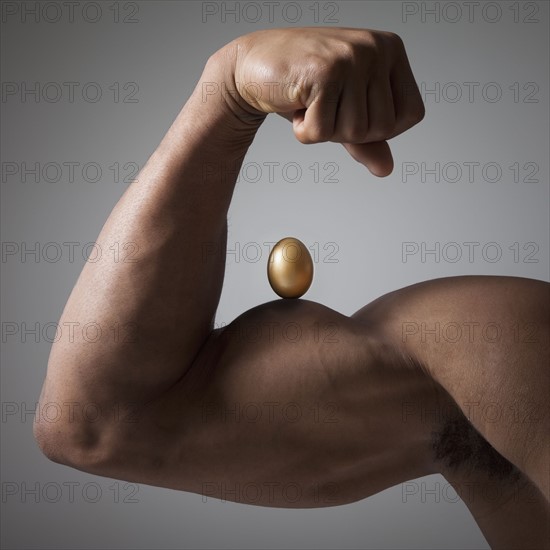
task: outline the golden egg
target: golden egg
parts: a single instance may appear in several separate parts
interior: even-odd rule
[[[311,256],[307,248],[299,239],[288,237],[280,240],[273,248],[269,256],[267,272],[270,285],[277,295],[283,298],[298,298],[307,292],[312,282],[314,269]]]

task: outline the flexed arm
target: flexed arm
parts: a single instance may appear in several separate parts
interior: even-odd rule
[[[506,502],[500,506],[464,498],[492,545],[541,546],[548,537],[547,428],[548,336],[524,348],[513,341],[493,347],[481,342],[473,346],[426,345],[414,339],[402,340],[405,323],[460,322],[516,319],[509,312],[521,311],[519,320],[548,329],[548,310],[540,303],[549,286],[541,282],[504,278],[458,278],[432,281],[386,295],[350,318],[307,300],[276,300],[248,311],[222,330],[213,330],[213,321],[221,291],[225,261],[226,217],[241,161],[266,115],[275,111],[292,121],[295,136],[304,143],[339,141],[376,175],[386,175],[393,167],[386,141],[421,120],[424,110],[401,42],[395,35],[361,30],[316,28],[263,31],[237,39],[211,57],[194,92],[141,173],[112,211],[97,241],[102,250],[131,243],[136,254],[117,262],[106,256],[85,266],[62,315],[61,324],[99,326],[98,338],[77,330],[53,345],[40,403],[59,403],[68,412],[57,423],[35,423],[35,434],[44,453],[55,461],[96,474],[261,505],[293,507],[329,506],[358,500],[401,482],[439,471],[453,481],[491,486],[493,472],[476,464],[450,468],[438,454],[433,434],[447,452],[457,441],[445,440],[447,420],[415,414],[404,418],[405,411],[462,410],[472,395],[486,404],[498,399],[511,405],[517,386],[541,406],[540,424],[524,432],[519,425],[488,425],[472,419],[461,426],[476,444],[464,447],[470,454],[481,451],[520,476],[522,501],[512,503],[513,488],[504,480]],[[279,329],[289,322],[300,328],[300,337],[289,338]],[[91,403],[96,413],[91,420],[84,412]],[[510,520],[520,512],[520,526]]]
[[[74,338],[61,340],[53,345],[40,402],[77,403],[80,410],[89,402],[98,406],[102,414],[97,422],[85,422],[78,413],[51,426],[36,425],[36,435],[45,452],[61,461],[68,453],[74,463],[93,451],[101,455],[105,439],[112,436],[112,409],[132,403],[139,407],[164,395],[185,375],[210,335],[223,281],[225,256],[226,218],[236,178],[243,158],[267,112],[278,112],[293,120],[294,134],[305,143],[331,140],[344,143],[352,155],[380,176],[391,171],[391,156],[384,140],[400,133],[423,117],[423,107],[401,42],[394,34],[363,30],[314,28],[261,31],[238,39],[218,51],[208,61],[197,87],[147,164],[110,214],[96,242],[103,250],[132,243],[137,254],[116,262],[105,253],[99,261],[86,264],[66,305],[60,322],[98,327],[99,337],[89,338],[81,331],[74,331]],[[114,337],[116,327],[132,333]],[[204,255],[212,248],[220,253]]]

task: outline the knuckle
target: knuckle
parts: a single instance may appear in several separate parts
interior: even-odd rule
[[[354,143],[362,143],[366,139],[368,130],[368,125],[366,120],[360,118],[352,122],[349,128],[345,137],[347,142]]]
[[[314,131],[313,136],[312,136],[316,143],[324,142],[329,141],[332,136],[332,132],[331,132],[326,129],[316,129],[318,130]]]
[[[370,140],[381,141],[389,138],[392,134],[395,128],[395,118],[389,118],[377,122],[370,127],[368,133]]]
[[[317,82],[322,83],[331,79],[338,69],[338,65],[323,55],[317,53],[307,54],[305,62],[305,69],[304,73],[312,78]]]
[[[388,134],[377,128],[373,128],[369,130],[369,137],[368,141],[371,142],[376,142],[385,140],[388,136]]]
[[[327,129],[320,126],[315,125],[315,126],[310,125],[309,127],[306,127],[298,138],[302,143],[309,144],[325,142],[329,140],[331,136],[331,134]]]
[[[345,69],[346,63],[342,58],[338,57],[331,59],[323,58],[319,56],[308,59],[308,73],[317,87],[318,91],[328,88],[330,90],[335,87],[342,81]]]
[[[326,65],[326,58],[319,53],[311,52],[306,55],[306,64],[313,68],[318,69]]]
[[[295,131],[295,136],[299,142],[306,145],[309,144],[315,143],[316,142],[310,140],[308,133],[304,131]]]
[[[405,46],[403,41],[401,37],[397,34],[393,32],[387,31],[381,31],[375,34],[375,42],[382,48],[390,50],[405,50]]]
[[[352,42],[346,41],[340,41],[337,46],[340,59],[346,62],[352,60],[356,54],[356,50],[355,46]]]

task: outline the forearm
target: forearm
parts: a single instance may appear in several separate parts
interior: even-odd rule
[[[203,85],[214,82],[219,86],[231,78],[229,59],[214,56],[208,63],[195,91],[146,165],[111,213],[96,241],[101,250],[106,251],[115,244],[121,251],[128,242],[138,251],[132,258],[103,255],[99,261],[86,264],[65,308],[60,323],[98,324],[101,336],[94,341],[81,331],[75,330],[73,341],[59,340],[52,348],[42,400],[62,402],[95,403],[108,410],[115,401],[137,403],[154,398],[172,386],[185,372],[210,332],[222,287],[225,259],[226,218],[239,166],[264,116],[250,117],[244,124],[219,94],[203,100]],[[120,338],[114,338],[114,326],[123,329]]]

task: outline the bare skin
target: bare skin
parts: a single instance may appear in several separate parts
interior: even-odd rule
[[[549,500],[549,471],[550,459],[548,434],[550,428],[548,391],[550,387],[549,359],[550,355],[550,285],[542,281],[508,277],[454,277],[417,284],[381,297],[355,314],[355,318],[369,318],[382,339],[418,360],[433,379],[445,388],[476,429],[506,458],[529,476]]]
[[[278,113],[292,121],[295,135],[302,143],[339,142],[375,175],[388,175],[393,165],[387,141],[422,120],[424,110],[401,40],[393,34],[362,30],[317,28],[262,31],[235,40],[210,58],[195,91],[133,185],[129,187],[109,217],[97,240],[103,251],[115,244],[136,243],[136,261],[115,261],[106,254],[96,263],[87,263],[65,307],[60,323],[97,323],[102,332],[92,340],[80,329],[53,345],[40,403],[73,403],[70,413],[54,424],[35,423],[35,437],[48,458],[91,473],[261,505],[292,507],[330,506],[359,500],[396,484],[436,472],[456,480],[474,479],[478,487],[493,481],[487,473],[449,467],[434,457],[433,434],[441,430],[446,419],[413,413],[424,410],[466,411],[466,399],[507,404],[519,399],[536,403],[541,421],[528,424],[468,419],[490,444],[520,470],[522,490],[530,493],[511,508],[509,498],[496,504],[463,496],[487,537],[500,547],[521,542],[526,547],[541,547],[548,519],[548,447],[543,446],[549,425],[544,385],[548,386],[548,308],[543,301],[549,286],[539,281],[493,277],[452,278],[415,285],[383,297],[349,317],[307,300],[277,300],[251,309],[222,330],[212,330],[223,281],[225,253],[205,255],[205,250],[225,251],[228,210],[239,166],[267,113]],[[532,322],[540,327],[538,342],[529,345],[507,338],[490,347],[488,341],[426,342],[402,334],[405,323],[487,322],[488,318],[504,324]],[[84,411],[91,402],[99,413],[92,423]],[[520,526],[509,522],[512,511],[525,517]],[[114,338],[114,327],[123,327],[124,337]],[[288,323],[300,331],[289,336]]]

